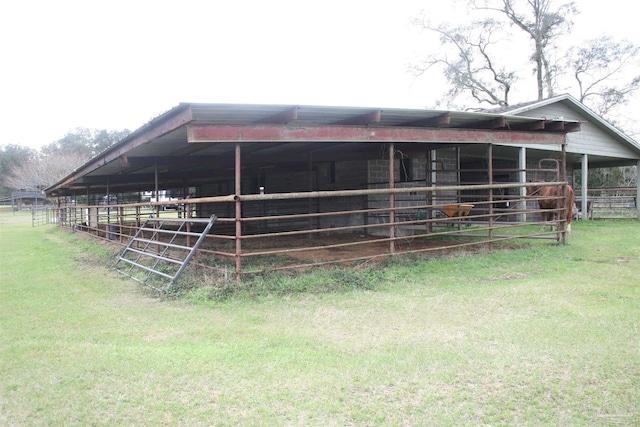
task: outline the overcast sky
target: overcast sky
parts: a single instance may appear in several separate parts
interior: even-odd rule
[[[20,1],[3,1],[0,7],[0,145],[19,144],[37,148],[59,139],[76,127],[116,130],[137,128],[181,102],[296,104],[417,108],[432,107],[444,89],[441,78],[436,74],[415,79],[407,71],[407,65],[424,51],[425,38],[409,22],[424,8],[436,19],[449,19],[453,3],[440,0],[403,0],[387,1],[353,0],[293,1],[271,0],[149,1],[145,0],[73,1],[66,0]],[[581,14],[575,18],[573,37],[577,40],[608,34],[640,44],[640,34],[634,14],[629,12],[627,0],[576,0]]]

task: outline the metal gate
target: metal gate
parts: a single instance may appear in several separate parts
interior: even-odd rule
[[[32,217],[32,227],[35,227],[49,224],[55,222],[53,219],[54,217],[54,213],[51,209],[44,207],[34,207],[31,209]]]
[[[213,215],[209,218],[164,219],[160,218],[149,218],[130,241],[116,262],[117,271],[139,282],[147,285],[159,291],[165,292],[172,287],[203,241],[217,218]],[[198,231],[193,231],[191,227],[198,227]],[[191,246],[191,241],[195,239],[195,243]]]

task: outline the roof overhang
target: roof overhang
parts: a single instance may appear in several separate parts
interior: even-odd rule
[[[365,152],[371,152],[371,144],[395,143],[426,147],[447,144],[565,144],[566,133],[580,130],[580,122],[518,116],[510,116],[482,113],[403,109],[378,109],[349,107],[213,104],[181,104],[150,122],[74,171],[63,179],[45,190],[48,195],[69,195],[77,192],[100,188],[115,192],[147,190],[158,174],[177,183],[189,180],[207,180],[212,172],[232,168],[236,143],[242,145],[243,165],[269,162],[273,165],[304,160],[312,156],[315,161],[334,159],[362,159]]]

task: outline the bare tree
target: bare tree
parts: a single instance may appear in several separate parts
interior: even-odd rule
[[[131,132],[125,129],[121,131],[109,131],[83,128],[79,127],[68,133],[62,138],[42,148],[39,153],[31,150],[28,156],[17,156],[21,151],[14,147],[9,147],[0,151],[0,165],[3,178],[2,183],[4,187],[11,189],[43,189],[58,181],[92,157],[127,136]],[[18,157],[22,161],[17,161]]]
[[[620,167],[620,178],[618,181],[618,185],[625,187],[630,187],[635,186],[637,181],[638,175],[638,168],[635,166],[627,166],[623,167]]]
[[[572,26],[571,16],[577,14],[576,5],[572,2],[561,4],[557,9],[552,9],[553,0],[468,0],[475,9],[497,12],[503,15],[514,25],[526,33],[532,41],[534,46],[531,58],[535,65],[535,69],[539,100],[544,99],[546,90],[546,96],[553,96],[554,81],[557,70],[556,63],[551,61],[551,52],[555,47],[555,42],[570,31]]]
[[[67,152],[69,153],[60,153],[38,156],[38,157],[22,163],[12,168],[4,180],[4,185],[13,189],[41,190],[53,184],[63,178],[88,159],[83,153]]]
[[[419,64],[415,64],[412,68],[414,75],[420,75],[434,67],[441,67],[447,80],[452,85],[447,94],[447,99],[452,102],[459,96],[466,93],[480,103],[487,103],[491,105],[504,106],[508,105],[508,99],[512,84],[516,81],[516,74],[497,65],[494,59],[500,56],[490,51],[496,44],[495,38],[500,32],[501,23],[489,19],[475,22],[468,26],[455,28],[444,24],[433,26],[423,19],[414,22],[423,28],[438,33],[441,45],[451,47],[454,54],[448,54],[445,50],[429,56]]]
[[[640,66],[638,55],[640,48],[626,40],[617,42],[608,36],[590,40],[581,46],[572,49],[568,56],[568,67],[577,82],[579,93],[579,100],[589,106],[600,115],[606,117],[617,106],[625,104],[633,93],[640,88],[640,75],[628,72],[630,68],[637,73]]]

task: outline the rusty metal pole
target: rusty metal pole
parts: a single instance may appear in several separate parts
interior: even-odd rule
[[[313,171],[313,159],[312,154],[310,151],[308,154],[308,188],[309,192],[313,191],[313,179],[312,175]],[[313,204],[314,200],[310,197],[308,200],[308,213],[311,214],[313,210]],[[313,224],[314,218],[310,216],[308,222],[309,229],[313,229]],[[309,234],[308,238],[311,240],[313,239],[313,234]]]
[[[390,244],[389,246],[390,254],[394,256],[395,250],[395,194],[390,192],[389,197],[390,208],[389,219],[390,224],[389,231]],[[389,147],[389,188],[394,190],[395,184],[395,164],[394,166],[395,158],[394,159],[395,151],[395,146],[392,142]]]
[[[561,236],[561,242],[564,246],[567,241],[567,220],[568,222],[567,213],[567,185],[563,185],[562,198],[562,207],[560,217]],[[562,145],[562,156],[561,175],[562,181],[567,182],[566,161],[566,138],[565,141]]]
[[[456,182],[459,186],[461,183],[461,171],[460,146],[457,146],[453,149],[455,150],[456,164]],[[456,203],[460,204],[463,203],[461,191],[457,189],[456,194]],[[457,224],[458,231],[461,229],[461,224],[462,220],[459,220]],[[459,210],[458,215],[461,215]]]
[[[425,177],[425,187],[431,187],[432,185],[433,162],[432,153],[432,149],[427,149],[426,152]],[[427,234],[432,232],[432,222],[430,221],[432,217],[432,208],[428,207],[425,212],[425,219],[427,220],[426,229]],[[431,206],[433,203],[433,192],[425,192],[426,200],[426,205]]]
[[[242,203],[240,197],[236,197],[235,206],[235,259],[236,281],[238,284],[241,280],[242,265],[241,258],[242,253],[241,240],[242,233],[241,212]],[[236,143],[235,148],[235,196],[241,196],[241,152],[240,143]]]
[[[493,237],[494,217],[493,194],[493,190],[491,187],[489,190],[489,236],[489,246],[490,250],[493,250]],[[489,143],[488,148],[488,171],[489,185],[493,185],[493,145]]]
[[[189,199],[189,192],[188,179],[189,178],[185,177],[183,183],[183,190],[182,199]],[[185,204],[183,207],[182,217],[186,219],[189,216],[187,212],[189,205]],[[191,223],[187,221],[186,226],[186,230],[189,234],[191,231]],[[191,247],[191,236],[187,235],[186,242],[187,246]],[[177,205],[178,213],[178,217],[180,217],[180,205]]]
[[[640,204],[638,203],[638,199],[640,195],[640,179],[636,179],[636,193],[634,198],[634,202],[636,207],[637,213],[637,219],[639,219],[640,221]],[[637,170],[640,170],[640,160],[636,161],[636,166]],[[586,179],[583,181],[586,182]]]
[[[159,173],[158,164],[158,160],[156,157],[155,161],[154,174],[154,183],[155,199],[157,203],[159,200]],[[156,211],[156,217],[160,218],[160,207],[158,204],[155,209]]]

